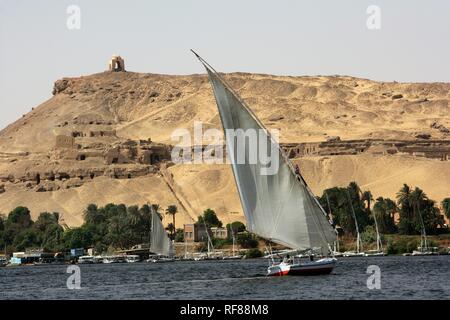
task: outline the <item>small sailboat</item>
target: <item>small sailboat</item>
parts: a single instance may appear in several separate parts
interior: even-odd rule
[[[329,256],[331,252],[330,246],[336,239],[336,233],[329,221],[325,212],[301,175],[295,171],[285,152],[247,105],[216,71],[202,58],[193,52],[206,69],[213,89],[222,125],[225,132],[227,149],[230,157],[232,169],[245,217],[247,221],[247,229],[261,237],[299,252],[310,251],[318,252],[325,257],[316,261],[303,262],[295,258],[281,262],[276,262],[272,257],[267,272],[268,276],[327,274],[332,271],[336,263],[336,259]],[[254,133],[260,156],[259,160],[251,161],[255,156],[245,145],[245,139],[239,139],[238,131]],[[270,153],[270,162],[261,161],[261,156],[265,157]]]
[[[419,219],[421,223],[421,243],[417,250],[413,250],[412,254],[410,255],[415,256],[421,256],[436,255],[437,253],[432,250],[428,247],[427,238],[425,227],[421,213],[418,203],[417,205],[418,215],[420,219]]]
[[[361,250],[363,250],[362,243],[360,235],[359,228],[356,216],[351,199],[350,194],[347,189],[347,194],[350,205],[353,218],[355,222],[356,236],[357,234],[356,243],[356,251],[347,251],[343,253],[343,257],[360,257],[365,255],[365,253]]]
[[[151,211],[151,221],[150,242],[149,251],[153,254],[149,254],[149,258],[147,262],[159,263],[166,262],[172,262],[176,260],[173,257],[173,249],[172,242],[169,238],[159,217],[155,212],[152,206]]]
[[[339,236],[337,232],[336,233],[336,240],[333,244],[332,251],[332,255],[335,257],[342,257],[343,255],[339,248]],[[329,200],[328,193],[325,192],[326,200],[327,200],[328,212],[330,218],[330,222],[334,227],[333,217]]]
[[[370,256],[385,256],[385,254],[383,250],[383,247],[380,235],[377,221],[375,212],[373,211],[372,210],[373,213],[375,225],[376,234],[377,238],[376,241],[377,249],[375,250],[369,250],[363,255],[367,257]]]
[[[223,252],[217,251],[216,251],[212,242],[212,240],[208,231],[208,228],[205,221],[203,220],[205,231],[207,238],[207,252],[205,253],[198,253],[194,254],[194,258],[193,259],[194,261],[215,260],[222,259],[223,257]]]
[[[232,235],[232,254],[227,256],[225,256],[224,255],[223,260],[235,260],[242,259],[242,256],[237,254],[236,255],[235,248],[235,235],[232,227],[230,226],[231,231]]]
[[[192,255],[188,251],[188,245],[186,239],[184,239],[185,252],[183,257],[180,258],[181,261],[193,261],[194,259]]]

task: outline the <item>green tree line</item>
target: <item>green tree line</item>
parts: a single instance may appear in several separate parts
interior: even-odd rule
[[[362,191],[356,182],[352,182],[346,187],[336,187],[324,190],[323,194],[318,199],[325,210],[332,218],[335,225],[340,227],[345,234],[355,235],[356,231],[352,210],[354,211],[360,232],[363,232],[367,228],[371,229],[374,224],[376,219],[380,233],[387,234],[398,233],[404,235],[413,235],[420,234],[423,225],[427,234],[436,234],[442,231],[449,231],[445,227],[444,214],[450,219],[450,198],[446,198],[442,202],[444,216],[440,211],[435,201],[428,198],[424,191],[417,187],[413,188],[406,184],[397,192],[395,201],[389,198],[378,197],[375,201],[370,191]]]
[[[148,242],[151,222],[151,205],[135,206],[127,206],[123,204],[108,204],[102,207],[90,203],[84,212],[84,223],[80,227],[72,228],[61,225],[59,212],[42,212],[34,222],[27,207],[17,207],[6,216],[0,214],[0,251],[14,252],[32,248],[53,252],[67,251],[71,248],[94,248],[96,252],[105,252],[111,249],[123,249]],[[372,235],[375,217],[381,234],[389,234],[416,235],[421,233],[422,224],[429,235],[445,231],[443,214],[450,219],[450,198],[443,199],[442,204],[442,214],[434,201],[428,198],[424,191],[417,187],[413,188],[405,184],[398,192],[395,200],[379,197],[374,200],[370,191],[362,191],[356,183],[352,182],[346,187],[337,187],[326,189],[318,199],[322,206],[332,218],[335,225],[340,227],[345,234],[355,235],[355,225],[352,211],[353,209],[361,233]],[[245,231],[245,225],[240,222],[234,222],[225,226],[228,231],[228,239],[212,239],[215,247],[232,244],[233,234],[237,244],[244,248],[257,248],[259,238]],[[165,211],[155,203],[152,207],[162,220],[163,214],[170,216],[172,222],[168,224],[166,229],[173,240],[183,242],[184,238],[183,229],[175,229],[176,215],[178,211],[175,205],[168,206]],[[222,223],[212,209],[207,209],[197,220],[196,224],[205,224],[209,227],[223,227]]]

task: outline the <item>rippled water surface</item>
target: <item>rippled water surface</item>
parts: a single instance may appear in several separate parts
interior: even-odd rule
[[[149,263],[81,265],[81,290],[67,290],[66,282],[70,274],[66,273],[68,266],[32,266],[0,268],[0,299],[450,299],[450,256],[417,257],[389,256],[388,257],[348,258],[341,258],[331,275],[304,277],[264,277],[268,262],[264,259],[228,261],[179,262],[155,264]],[[370,275],[366,273],[368,265],[378,265],[381,271],[381,290],[367,288],[367,280]]]

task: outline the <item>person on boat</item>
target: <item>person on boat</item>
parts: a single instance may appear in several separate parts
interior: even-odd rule
[[[294,263],[293,262],[292,257],[291,259],[290,255],[286,255],[283,260],[283,263],[290,264]]]
[[[300,170],[298,164],[295,164],[295,174],[298,176],[300,176]]]
[[[309,256],[310,261],[313,262],[314,260],[314,256],[315,255],[311,254]]]
[[[294,170],[295,168],[295,173],[297,177],[298,180],[303,182],[305,185],[306,187],[307,185],[307,184],[305,180],[303,178],[300,173],[300,169],[298,165],[299,164],[295,164]]]

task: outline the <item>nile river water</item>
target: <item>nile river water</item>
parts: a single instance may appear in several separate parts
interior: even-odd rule
[[[80,265],[81,273],[81,290],[68,290],[66,283],[69,276],[66,265],[29,266],[0,268],[0,299],[378,299],[450,299],[450,256],[407,257],[397,256],[387,257],[366,257],[340,258],[332,274],[324,276],[300,277],[264,277],[268,262],[264,259],[255,259],[232,261],[179,262],[155,264],[151,263]],[[366,284],[370,274],[366,273],[369,265],[378,265],[381,272],[381,289],[369,289]]]

